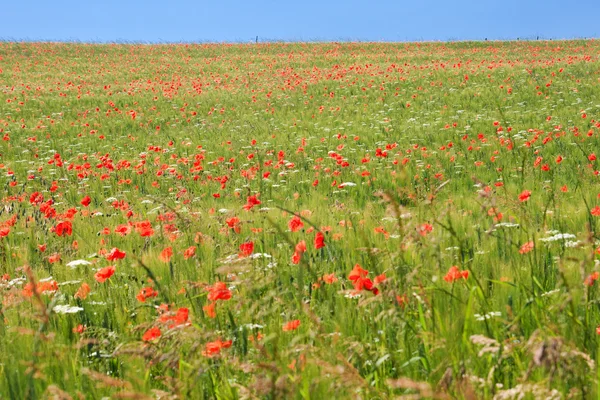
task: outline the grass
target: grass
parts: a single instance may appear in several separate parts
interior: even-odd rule
[[[416,43],[280,43],[241,45],[103,45],[0,42],[0,185],[4,188],[0,216],[0,265],[2,296],[0,332],[0,396],[8,398],[305,398],[524,398],[597,397],[599,238],[597,234],[600,191],[596,154],[600,146],[598,41]],[[126,253],[123,258],[112,258],[114,248]]]

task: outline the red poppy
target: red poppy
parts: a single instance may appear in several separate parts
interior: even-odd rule
[[[79,299],[84,300],[86,299],[91,290],[90,286],[87,283],[83,282],[77,291],[74,296],[75,299]]]
[[[528,190],[524,190],[519,196],[519,198],[520,202],[524,202],[528,201],[531,195],[531,192]]]
[[[202,354],[207,357],[212,357],[218,355],[223,348],[227,348],[231,347],[232,343],[232,341],[231,340],[227,341],[224,342],[219,339],[219,340],[213,342],[209,342],[205,345],[205,349]]]
[[[173,254],[173,252],[172,247],[165,247],[167,248],[163,249],[159,256],[160,260],[166,263],[169,262]]]
[[[80,204],[84,206],[84,207],[88,207],[91,202],[91,198],[90,197],[86,195],[81,201]]]
[[[294,254],[293,255],[291,260],[292,264],[299,264],[303,253],[306,251],[306,244],[304,240],[302,240],[296,245]]]
[[[239,257],[246,257],[251,256],[254,250],[254,243],[252,242],[245,242],[247,243],[242,243],[239,247],[240,252],[238,253]]]
[[[55,226],[54,230],[57,235],[60,236],[66,235],[71,236],[72,234],[72,223],[69,221],[62,221]]]
[[[131,226],[130,226],[126,224],[121,224],[123,225],[118,225],[113,231],[123,237],[127,235],[131,232]]]
[[[216,317],[216,313],[215,308],[216,304],[217,303],[213,302],[203,306],[203,310],[209,318],[214,318]]]
[[[532,241],[526,243],[521,246],[519,252],[520,254],[524,254],[528,253],[533,250],[534,246],[534,242]]]
[[[294,216],[288,223],[288,227],[292,232],[296,232],[300,230],[304,227],[304,225],[302,221],[298,216]]]
[[[208,292],[208,300],[214,301],[221,300],[229,300],[232,296],[231,291],[227,287],[225,283],[221,282],[216,282],[214,285],[207,287]]]
[[[168,324],[169,329],[182,325],[187,324],[189,316],[189,312],[188,308],[183,307],[178,309],[176,313],[167,313],[160,316],[159,321],[164,323],[167,322],[172,322],[169,326]]]
[[[154,235],[154,231],[150,222],[148,221],[141,221],[136,224],[136,230],[139,234],[140,236],[145,237],[149,237]]]
[[[4,237],[8,236],[10,232],[10,228],[8,227],[2,227],[4,228],[0,228],[0,237]]]
[[[111,251],[106,255],[106,259],[109,261],[111,261],[115,260],[122,259],[126,256],[126,252],[122,251],[115,247],[116,248],[111,249]]]
[[[469,275],[469,271],[467,270],[462,270],[462,271],[456,266],[452,266],[444,277],[445,282],[453,282],[460,279],[467,279]]]
[[[319,230],[316,234],[314,241],[314,245],[315,249],[320,249],[324,247],[325,247],[324,236],[325,235],[321,232]]]
[[[290,321],[284,324],[282,328],[283,331],[291,331],[295,330],[300,326],[301,322],[300,320],[292,320],[294,321]]]
[[[255,205],[259,205],[262,203],[258,199],[256,195],[251,196],[247,197],[247,203],[243,206],[244,210],[248,211],[254,207]]]
[[[323,282],[324,282],[327,284],[332,284],[338,281],[338,279],[333,272],[330,274],[326,274],[321,278]]]
[[[143,303],[148,299],[153,297],[157,297],[158,293],[154,288],[150,287],[145,287],[140,290],[140,291],[136,297],[137,300]]]
[[[142,339],[144,341],[151,341],[157,339],[161,336],[161,331],[158,327],[154,327],[149,329],[143,334]]]
[[[112,276],[115,272],[115,266],[108,266],[97,271],[97,272],[94,276],[97,282],[102,283],[104,282]]]
[[[186,259],[186,260],[194,256],[196,252],[196,246],[189,246],[184,252],[184,259]]]
[[[600,206],[595,206],[594,209],[591,210],[591,215],[596,216],[600,216]]]

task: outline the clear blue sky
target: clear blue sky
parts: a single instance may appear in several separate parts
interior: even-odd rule
[[[248,42],[259,36],[259,40],[321,40],[402,41],[425,40],[458,40],[536,38],[552,39],[600,36],[600,0],[571,1],[543,0],[362,0],[309,0],[293,2],[288,0],[174,0],[170,1],[140,0],[129,1],[125,0],[5,0],[0,6],[0,39],[14,40],[142,41],[146,42],[175,41]]]

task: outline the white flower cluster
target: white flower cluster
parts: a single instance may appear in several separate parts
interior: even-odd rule
[[[497,312],[493,311],[483,315],[479,314],[475,314],[474,316],[477,321],[481,321],[488,320],[494,317],[499,317],[503,314],[501,312]]]
[[[539,239],[540,241],[545,242],[552,242],[562,240],[574,239],[577,237],[573,234],[565,233],[556,233],[549,237]],[[556,231],[551,231],[551,233],[552,233]]]

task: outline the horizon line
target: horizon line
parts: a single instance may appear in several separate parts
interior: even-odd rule
[[[349,43],[354,43],[375,44],[373,43],[388,44],[401,43],[405,44],[412,43],[469,43],[502,42],[533,42],[538,41],[542,42],[557,41],[593,41],[600,38],[600,36],[586,37],[569,37],[561,38],[553,37],[547,38],[540,35],[533,35],[531,36],[498,39],[494,38],[466,39],[427,39],[393,40],[341,39],[337,40],[321,39],[298,40],[294,39],[276,39],[266,38],[262,39],[258,36],[251,39],[243,40],[226,40],[222,41],[204,40],[180,40],[176,41],[166,40],[131,40],[127,39],[101,40],[61,39],[31,39],[0,38],[0,43],[41,44],[71,44],[108,45],[116,44],[121,45],[175,45],[179,44],[198,45],[253,44],[321,44],[336,43],[340,44]]]

